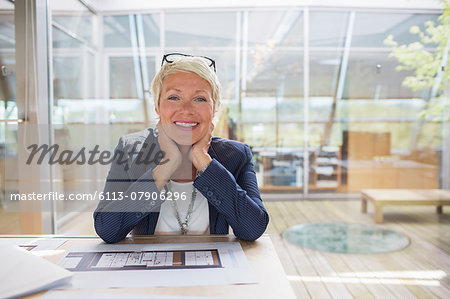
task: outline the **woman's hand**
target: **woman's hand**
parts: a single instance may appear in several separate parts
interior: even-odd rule
[[[167,163],[161,164],[155,167],[152,172],[153,177],[156,185],[160,191],[171,177],[173,173],[177,170],[180,165],[182,161],[182,156],[180,151],[177,145],[166,133],[162,124],[158,123],[157,126],[159,134],[158,137],[158,142],[162,151],[163,151],[165,155],[164,157]]]
[[[192,146],[190,153],[190,158],[195,168],[199,171],[203,170],[212,160],[208,152],[212,138],[212,132],[214,128],[214,124],[211,124],[209,130],[205,136]]]

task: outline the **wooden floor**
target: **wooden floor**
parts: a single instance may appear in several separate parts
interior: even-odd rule
[[[386,254],[341,254],[321,252],[304,248],[290,243],[282,238],[282,232],[291,225],[314,222],[347,222],[373,225],[373,210],[370,204],[368,214],[360,213],[360,201],[264,201],[271,217],[268,230],[285,271],[298,298],[446,298],[450,298],[450,207],[444,207],[444,214],[436,215],[434,207],[385,207],[384,212],[384,223],[378,226],[402,233],[410,238],[411,244],[403,250]],[[77,235],[94,235],[92,213],[81,213],[58,230],[58,234]],[[18,227],[18,214],[3,212],[0,208],[0,234],[13,233]]]
[[[264,202],[272,218],[268,230],[286,273],[298,298],[450,298],[450,210],[444,208],[444,214],[437,215],[434,207],[385,207],[385,222],[378,226],[396,231],[410,237],[411,244],[403,250],[386,254],[342,254],[321,252],[294,245],[283,239],[281,233],[291,225],[315,222],[343,222],[367,224],[373,225],[373,211],[369,205],[369,214],[360,213],[360,201],[313,201]]]

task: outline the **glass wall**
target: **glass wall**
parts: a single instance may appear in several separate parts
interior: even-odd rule
[[[99,58],[98,25],[97,17],[86,7],[76,0],[65,0],[63,1],[50,1],[49,6],[51,13],[51,28],[52,60],[50,64],[52,71],[52,85],[53,98],[49,100],[52,110],[53,124],[49,128],[54,137],[54,143],[59,146],[59,151],[70,151],[76,153],[93,142],[90,140],[95,133],[95,123],[105,122],[105,113],[96,110],[104,108],[98,103],[102,101],[96,97],[99,86],[97,62]],[[52,181],[55,191],[66,195],[70,193],[79,194],[88,193],[100,189],[103,184],[99,176],[103,177],[106,170],[90,165],[80,165],[76,163],[61,165],[57,163],[53,167]],[[58,233],[67,233],[67,223],[81,212],[94,210],[95,206],[85,202],[82,207],[75,201],[57,201],[54,208],[55,226]],[[104,143],[100,139],[99,144]]]
[[[419,11],[401,12],[323,8],[319,9],[309,8],[306,23],[304,7],[284,9],[170,10],[157,12],[90,16],[85,12],[77,18],[54,15],[54,47],[78,48],[77,55],[55,55],[54,69],[61,81],[54,85],[55,100],[65,107],[64,119],[69,122],[86,121],[73,102],[92,97],[90,106],[102,100],[107,113],[90,114],[90,120],[109,124],[112,129],[109,142],[112,148],[120,135],[154,125],[156,120],[149,90],[151,80],[158,68],[163,53],[180,52],[209,56],[216,60],[218,75],[223,85],[223,106],[219,114],[215,135],[246,142],[252,146],[259,185],[263,192],[292,193],[298,198],[311,195],[329,197],[355,194],[364,188],[439,188],[443,136],[442,123],[420,120],[419,115],[426,105],[430,90],[413,91],[401,84],[413,71],[397,71],[399,64],[384,41],[391,33],[400,44],[418,41],[418,36],[409,33],[411,26],[423,28],[426,21],[436,21],[440,12]],[[79,40],[68,41],[60,28],[70,28],[73,33],[79,32]],[[309,82],[308,94],[304,96],[304,82]],[[94,73],[91,67],[98,68],[94,77],[85,79]],[[95,32],[102,34],[101,38],[94,39]],[[305,31],[309,38],[305,49]]]
[[[0,3],[0,182],[1,186],[0,199],[0,218],[6,220],[0,223],[0,228],[3,232],[7,230],[11,233],[20,233],[20,229],[17,225],[19,221],[19,214],[11,211],[17,210],[17,204],[11,202],[7,200],[9,194],[18,192],[17,180],[18,176],[17,165],[17,136],[18,114],[16,100],[16,84],[15,27],[14,4],[5,0],[1,0]]]
[[[437,21],[437,15],[430,14],[352,11],[345,13],[334,13],[320,11],[311,13],[311,37],[319,36],[324,29],[313,25],[331,18],[336,25],[333,37],[328,36],[327,43],[320,43],[312,38],[311,44],[318,47],[311,47],[311,95],[309,106],[311,125],[309,147],[312,153],[310,173],[310,192],[322,192],[326,189],[335,192],[356,193],[365,188],[437,188],[441,186],[439,177],[443,139],[443,127],[441,122],[433,123],[419,119],[419,115],[426,105],[431,88],[418,91],[413,91],[401,84],[406,77],[415,75],[412,71],[398,71],[399,64],[395,58],[390,57],[391,48],[386,46],[383,42],[389,34],[394,35],[395,40],[405,45],[417,41],[417,36],[409,33],[411,26],[419,26],[423,29],[425,21]]]
[[[244,67],[241,74],[243,83],[241,87],[238,106],[233,111],[233,118],[237,125],[237,138],[253,146],[253,150],[258,180],[262,191],[291,192],[300,192],[303,182],[303,158],[302,154],[304,125],[303,98],[303,71],[304,39],[303,35],[304,25],[303,11],[299,9],[286,10],[251,10],[244,13],[243,31],[247,34],[242,36],[244,45],[243,52]]]

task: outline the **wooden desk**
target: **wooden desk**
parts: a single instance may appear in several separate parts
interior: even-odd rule
[[[250,242],[242,241],[230,236],[145,236],[128,238],[117,244],[144,244],[167,243],[181,243],[216,242],[239,241],[255,274],[259,284],[237,285],[201,286],[179,287],[159,287],[137,288],[102,289],[88,290],[94,292],[113,293],[140,294],[153,294],[168,295],[191,296],[204,296],[234,298],[295,298],[295,296],[270,239],[269,235],[264,235],[255,242]],[[55,263],[61,259],[67,250],[74,245],[90,245],[104,243],[98,238],[67,237],[68,241],[59,247],[58,250],[65,250],[57,254],[46,257],[49,260]],[[37,298],[45,292],[43,292],[26,297],[29,298]],[[47,237],[64,238],[65,236],[45,236]],[[0,238],[11,238],[11,236],[3,235]],[[78,290],[64,290],[68,292],[75,292]],[[29,236],[13,236],[25,238]]]
[[[433,205],[437,206],[437,212],[442,214],[442,205],[450,205],[450,190],[436,189],[415,190],[401,189],[366,189],[361,191],[361,213],[367,213],[367,201],[371,201],[374,206],[374,223],[383,223],[383,215],[382,208],[386,205]]]

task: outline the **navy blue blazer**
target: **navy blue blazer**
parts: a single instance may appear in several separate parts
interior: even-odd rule
[[[153,134],[152,128],[139,132],[121,137],[114,153],[114,159],[107,177],[103,195],[104,200],[101,200],[94,214],[94,223],[97,234],[107,243],[115,243],[125,238],[132,229],[134,234],[149,235],[154,234],[159,215],[160,207],[164,200],[159,197],[159,192],[154,183],[152,175],[152,170],[161,160],[159,144]],[[213,160],[203,173],[194,180],[194,186],[208,200],[209,210],[210,234],[228,234],[230,225],[234,234],[238,239],[253,241],[260,237],[265,231],[269,221],[269,217],[261,199],[252,162],[252,155],[248,145],[235,141],[213,137],[208,152]],[[142,162],[145,158],[146,163],[139,163],[139,158]],[[105,200],[108,197],[117,200]]]

